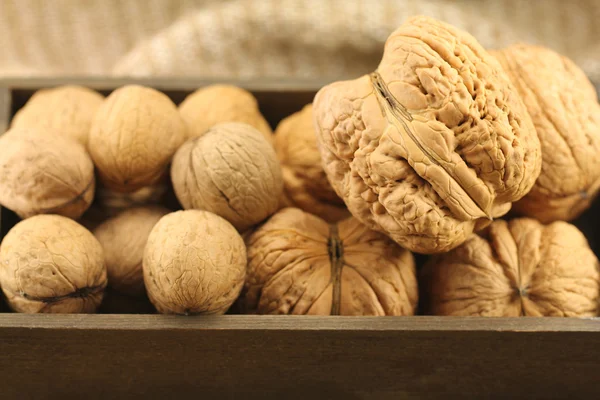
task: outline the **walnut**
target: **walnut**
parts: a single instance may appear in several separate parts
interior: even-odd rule
[[[273,147],[264,139],[260,133],[250,126],[242,123],[223,123],[214,126],[202,136],[190,139],[178,150],[173,159],[171,176],[175,193],[184,209],[200,209],[210,211],[225,218],[241,232],[271,215],[277,210],[283,187],[281,172]]]
[[[156,206],[146,206],[127,209],[107,220],[94,229],[93,233],[103,247],[108,277],[109,286],[119,292],[132,296],[138,296],[145,294],[142,266],[144,250],[149,235],[153,227],[164,215],[168,214],[169,210]]]
[[[332,83],[320,90],[313,101],[318,143],[328,178],[353,215],[368,226],[385,233],[402,246],[420,253],[436,253],[450,250],[465,241],[473,230],[508,212],[512,203],[525,195],[533,185],[541,170],[541,151],[534,127],[522,101],[497,61],[482,48],[472,36],[449,25],[427,17],[411,18],[388,38],[381,63],[375,72],[355,80]]]
[[[312,104],[308,104],[300,111],[295,113],[281,121],[276,130],[274,140],[274,147],[281,164],[282,173],[284,184],[284,189],[282,205],[292,207],[297,207],[320,217],[329,222],[334,222],[347,218],[349,214],[344,203],[335,192],[329,182],[321,164],[321,158],[317,145],[313,122],[313,113]]]
[[[116,90],[108,97],[98,111],[93,121],[89,139],[89,151],[97,168],[100,181],[108,188],[120,192],[132,192],[155,183],[161,179],[167,169],[173,155],[186,137],[184,124],[173,102],[165,95],[153,89],[135,85],[127,85]]]
[[[352,217],[331,226],[321,219],[296,208],[287,208],[278,212],[247,238],[248,269],[244,292],[243,308],[250,313],[273,314],[360,315],[414,315],[418,297],[414,260],[411,253],[397,245],[384,235],[368,229]]]
[[[0,192],[0,204],[12,210],[22,218],[26,218],[39,214],[57,214],[76,219],[80,217],[90,205],[93,199],[95,189],[94,166],[84,147],[79,143],[66,137],[49,135],[44,131],[20,128],[12,128],[0,138]]]
[[[87,145],[91,122],[97,110],[105,98],[95,91],[84,87],[73,85],[67,85],[49,89],[38,90],[29,100],[24,107],[19,110],[12,119],[11,127],[40,130],[49,134],[53,133],[77,140],[83,145]]]
[[[272,129],[260,112],[257,101],[251,93],[246,90],[232,85],[216,84],[199,89],[188,96],[179,106],[179,112],[186,124],[189,137],[197,137],[203,135],[214,125],[227,122],[238,122],[248,124],[261,132],[270,143],[272,142]]]
[[[520,44],[493,53],[509,76],[520,94],[534,123],[542,147],[542,171],[531,191],[513,207],[516,212],[546,222],[558,220],[573,220],[588,208],[597,195],[600,183],[600,107],[595,89],[583,72],[569,59],[543,47]]]
[[[144,280],[149,298],[160,313],[189,314],[223,314],[234,303],[242,288],[246,271],[246,250],[243,240],[232,225],[224,219],[207,211],[193,210],[172,212],[160,219],[151,232],[146,247],[143,260]]]
[[[101,302],[107,282],[106,270],[101,246],[92,234],[73,220],[57,215],[38,215],[19,222],[6,235],[0,247],[0,285],[12,309],[18,312],[33,313],[94,313]]]
[[[437,255],[422,270],[421,282],[423,286],[427,312],[438,315],[469,316],[545,316],[586,317],[597,315],[599,310],[600,288],[600,273],[598,260],[590,248],[583,234],[574,226],[565,222],[555,222],[545,226],[534,219],[523,218],[509,221],[497,220],[479,235],[473,235],[461,246],[448,253]]]

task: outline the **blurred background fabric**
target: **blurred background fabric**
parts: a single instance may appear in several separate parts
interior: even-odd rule
[[[417,14],[433,16],[469,31],[487,48],[499,48],[519,41],[548,46],[570,57],[597,82],[600,78],[600,0],[286,0],[20,0],[0,0],[0,77],[29,76],[191,76],[213,78],[293,78],[300,79],[353,77],[372,70],[377,66],[386,37],[408,17]]]

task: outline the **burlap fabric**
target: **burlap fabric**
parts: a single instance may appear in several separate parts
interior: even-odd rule
[[[234,0],[229,1],[155,0],[0,0],[0,76],[65,75],[194,76],[222,78],[274,77],[317,78],[356,76],[372,69],[377,65],[385,38],[408,16],[418,14],[430,15],[452,23],[471,32],[485,47],[496,48],[518,41],[543,44],[569,56],[597,82],[600,77],[600,0],[481,0],[477,1],[391,0]]]

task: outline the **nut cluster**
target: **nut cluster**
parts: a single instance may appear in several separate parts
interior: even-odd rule
[[[600,314],[600,262],[575,220],[593,206],[600,187],[600,107],[593,85],[573,62],[547,48],[522,44],[488,52],[468,33],[429,17],[411,17],[388,37],[378,69],[357,79],[332,83],[319,90],[312,103],[299,105],[273,129],[260,110],[270,118],[282,110],[264,109],[248,90],[221,83],[195,90],[177,106],[167,94],[141,85],[126,85],[105,96],[77,85],[40,90],[15,114],[9,130],[0,137],[0,204],[21,218],[0,243],[0,286],[12,311],[32,313],[158,313],[184,315],[224,314],[233,310],[253,314],[409,316],[418,313],[453,316],[537,316],[592,317]],[[419,266],[412,252],[424,255],[426,262]]]

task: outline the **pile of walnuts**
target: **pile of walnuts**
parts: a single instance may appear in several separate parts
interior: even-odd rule
[[[600,309],[600,265],[584,234],[570,223],[592,206],[600,188],[600,107],[594,87],[574,63],[549,49],[522,44],[487,52],[470,34],[428,17],[413,17],[389,36],[378,69],[354,80],[335,82],[320,89],[311,103],[271,127],[251,92],[231,85],[217,84],[199,89],[177,106],[167,95],[149,87],[126,85],[105,96],[91,89],[71,85],[38,91],[14,116],[9,130],[0,137],[0,204],[22,219],[3,237],[0,249],[0,287],[10,308],[16,312],[220,314],[224,313],[405,316],[417,314],[473,316],[598,316]],[[428,256],[425,263],[418,266],[413,252]]]

